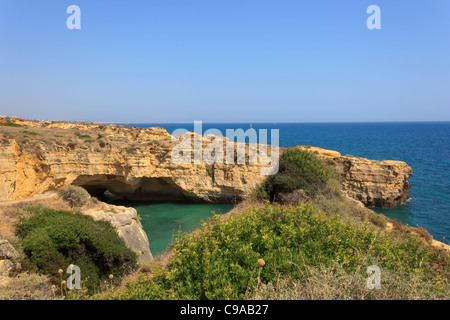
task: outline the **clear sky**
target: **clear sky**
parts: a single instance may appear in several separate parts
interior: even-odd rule
[[[13,115],[30,119],[54,119],[100,121],[159,122],[190,122],[197,120],[213,122],[439,121],[450,121],[450,0],[369,0],[307,0],[133,0],[94,0],[0,0],[0,114]],[[381,8],[381,30],[370,30],[366,27],[367,7],[373,3]],[[81,30],[70,30],[66,27],[67,7],[74,4],[81,8]]]

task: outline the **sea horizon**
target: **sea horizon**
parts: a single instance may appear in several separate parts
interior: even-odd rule
[[[202,123],[211,124],[275,124],[337,124],[341,123],[343,124],[362,123],[360,124],[373,123],[450,123],[450,120],[423,120],[415,121],[406,120],[402,121],[304,121],[306,122],[297,121],[290,122],[284,121],[275,121],[253,122],[245,122],[241,121],[231,122],[216,122],[202,121]],[[73,121],[75,122],[84,122],[96,124],[185,124],[194,123],[194,121],[188,122],[126,122],[104,121]],[[68,120],[60,120],[58,121],[73,122]]]

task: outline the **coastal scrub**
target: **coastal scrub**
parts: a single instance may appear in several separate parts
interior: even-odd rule
[[[257,294],[259,285],[263,286],[284,279],[290,284],[300,281],[308,281],[312,276],[309,268],[331,268],[338,264],[346,274],[367,277],[365,271],[368,265],[377,264],[382,270],[401,275],[406,282],[409,274],[419,274],[419,279],[439,291],[439,286],[448,284],[448,260],[432,250],[419,238],[412,235],[400,241],[367,225],[359,226],[345,221],[339,216],[329,217],[307,205],[289,206],[268,205],[263,209],[251,208],[245,213],[225,219],[217,215],[202,225],[201,231],[181,236],[173,248],[173,256],[165,271],[162,267],[154,266],[151,276],[140,275],[137,281],[128,281],[122,289],[101,296],[105,299],[248,299]],[[385,296],[389,297],[391,292],[384,292]]]

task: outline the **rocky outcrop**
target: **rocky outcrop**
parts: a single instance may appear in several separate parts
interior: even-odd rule
[[[19,261],[20,256],[18,252],[14,248],[7,240],[0,240],[0,278],[9,276],[10,272],[21,267]]]
[[[135,209],[121,206],[108,205],[108,204],[99,201],[96,206],[82,210],[82,213],[90,216],[97,220],[102,220],[109,221],[117,231],[119,236],[124,240],[126,246],[138,254],[138,259],[140,264],[150,261],[153,258],[149,246],[149,241],[147,235],[144,231]]]
[[[344,191],[349,197],[360,200],[365,206],[384,207],[394,207],[408,200],[410,196],[410,184],[407,179],[412,175],[412,170],[405,162],[385,160],[379,161],[350,156],[341,156],[338,152],[311,147],[302,146],[301,148],[314,152],[323,159],[334,166],[342,178],[342,185]]]
[[[410,184],[407,179],[412,175],[412,170],[405,162],[397,161],[377,161],[346,156],[339,158],[337,169],[344,178],[343,189],[349,196],[358,199],[367,206],[382,207],[394,207],[408,200],[410,196]]]
[[[172,136],[161,128],[135,128],[111,125],[88,125],[65,123],[55,123],[42,127],[32,128],[39,135],[23,137],[20,133],[24,128],[7,128],[11,133],[0,143],[0,200],[27,198],[38,193],[59,189],[70,184],[83,186],[93,195],[100,194],[107,190],[131,200],[177,200],[227,202],[240,199],[249,194],[255,186],[265,178],[261,173],[262,164],[246,164],[238,165],[216,164],[208,169],[206,163],[194,164],[176,164],[172,161],[171,152],[178,141],[172,141]],[[14,136],[14,130],[19,132]]]
[[[244,198],[267,177],[261,174],[262,168],[267,167],[259,162],[254,164],[217,164],[209,166],[204,162],[197,164],[176,164],[172,161],[171,152],[178,142],[162,128],[136,128],[124,126],[71,123],[36,123],[28,121],[20,123],[36,134],[23,136],[23,128],[5,127],[0,146],[0,200],[26,198],[38,193],[59,189],[70,184],[82,186],[93,195],[98,195],[108,191],[131,200],[178,200],[220,202],[230,202]],[[302,147],[314,152],[337,168],[343,179],[343,189],[350,197],[358,199],[368,206],[391,207],[401,203],[409,198],[410,185],[407,180],[412,173],[412,169],[403,162],[397,161],[377,161],[347,156],[340,156],[339,152],[310,147]],[[211,142],[204,139],[203,151]]]

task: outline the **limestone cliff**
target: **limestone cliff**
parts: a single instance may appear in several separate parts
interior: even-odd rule
[[[410,184],[407,179],[412,175],[412,170],[405,162],[388,160],[380,161],[372,160],[350,156],[341,156],[338,152],[311,147],[304,146],[300,148],[309,150],[315,153],[327,162],[335,166],[343,181],[342,185],[344,191],[349,197],[360,200],[365,206],[384,207],[394,207],[406,201],[410,196]]]
[[[174,164],[171,158],[171,152],[176,142],[172,140],[172,136],[161,127],[137,128],[113,125],[102,125],[59,122],[48,124],[26,121],[18,123],[24,127],[0,127],[1,140],[0,147],[0,200],[27,198],[38,193],[59,189],[70,184],[83,186],[93,195],[101,194],[106,190],[132,200],[178,200],[228,202],[244,198],[250,194],[254,187],[266,178],[261,172],[262,164],[217,164],[209,167],[205,163],[197,164]],[[304,146],[314,152],[336,167],[343,178],[343,189],[349,196],[358,199],[368,206],[389,207],[397,205],[409,198],[410,186],[408,180],[413,171],[406,163],[398,161],[377,161],[341,155],[337,152]]]
[[[150,251],[148,237],[139,221],[136,209],[110,205],[99,201],[96,206],[91,206],[86,209],[83,209],[81,212],[92,217],[96,220],[105,220],[110,222],[117,231],[119,236],[124,240],[126,246],[138,254],[138,259],[141,264],[149,261],[153,258]]]
[[[20,268],[20,264],[19,262],[20,256],[18,252],[11,246],[7,240],[0,240],[0,279],[3,277],[7,277],[11,271],[17,268]]]
[[[101,194],[106,190],[132,200],[182,200],[228,202],[240,199],[251,192],[254,187],[266,177],[260,174],[262,165],[211,165],[209,173],[205,163],[197,164],[174,164],[171,158],[172,148],[179,142],[171,140],[171,135],[161,128],[136,128],[112,125],[95,125],[64,123],[55,123],[45,126],[27,127],[27,131],[31,131],[37,135],[23,135],[24,128],[9,128],[0,143],[0,200],[26,198],[38,193],[59,189],[70,184],[84,186],[92,195]]]

